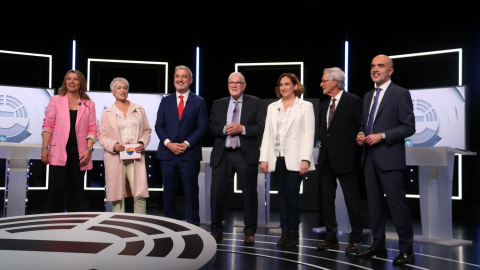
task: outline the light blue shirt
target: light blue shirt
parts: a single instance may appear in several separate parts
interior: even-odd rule
[[[235,107],[235,100],[231,97],[230,96],[229,104],[227,112],[227,120],[226,125],[230,125],[232,123],[233,111]],[[240,123],[242,109],[243,99],[243,94],[238,100],[238,102],[237,109],[239,113],[238,116],[238,123]],[[230,141],[232,138],[232,136],[227,136],[225,147],[229,148],[230,146]],[[240,141],[237,134],[237,136],[233,136],[238,140],[237,148],[241,146]],[[246,134],[245,126],[243,129],[242,136]],[[223,132],[225,135],[225,126]]]

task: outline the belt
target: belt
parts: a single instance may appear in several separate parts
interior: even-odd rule
[[[227,147],[223,149],[225,150],[223,151],[231,151],[231,152],[235,151],[239,151],[242,149],[240,147],[234,148],[232,148],[228,147],[227,149]]]

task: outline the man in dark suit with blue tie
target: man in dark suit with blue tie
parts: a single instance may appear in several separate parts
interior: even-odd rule
[[[202,159],[202,148],[201,141],[207,129],[207,123],[208,115],[205,100],[201,97],[190,91],[189,88],[193,80],[191,70],[185,66],[178,66],[175,68],[174,83],[177,93],[166,96],[162,99],[157,114],[155,129],[160,141],[157,151],[156,158],[160,159],[164,191],[164,216],[171,218],[176,218],[176,201],[178,185],[178,179],[182,182],[186,203],[186,222],[199,226],[200,221],[199,214],[199,197],[198,176],[200,169],[200,162]]]
[[[399,239],[399,249],[400,253],[393,261],[393,265],[415,264],[415,257],[413,251],[413,230],[410,212],[406,197],[404,178],[404,171],[406,167],[404,139],[415,133],[415,121],[411,96],[408,90],[392,83],[390,79],[393,72],[393,62],[387,55],[378,55],[372,60],[370,74],[376,88],[365,95],[364,100],[361,129],[357,137],[357,143],[364,147],[364,157],[363,162],[367,192],[368,204],[370,212],[370,224],[373,237],[373,242],[369,248],[361,250],[357,256],[367,258],[375,256],[387,257],[385,242],[385,227],[386,209],[384,209],[384,193]]]
[[[230,96],[216,100],[213,104],[209,120],[209,129],[215,140],[211,155],[210,164],[212,168],[211,203],[211,233],[218,243],[223,239],[223,214],[227,192],[233,185],[234,174],[237,173],[237,179],[243,184],[244,214],[244,244],[253,244],[257,226],[258,203],[257,186],[257,180],[260,149],[260,142],[264,129],[265,116],[259,98],[249,95],[243,94],[246,84],[244,76],[238,72],[233,72],[228,79],[228,87]]]
[[[354,254],[358,252],[362,236],[361,211],[361,201],[357,181],[357,175],[359,167],[360,148],[357,144],[355,139],[359,130],[362,110],[362,101],[359,97],[344,90],[345,74],[340,68],[326,68],[324,72],[321,85],[324,94],[332,97],[320,103],[320,136],[321,146],[318,161],[318,167],[320,171],[320,182],[323,220],[326,227],[325,239],[318,244],[318,249],[325,249],[338,248],[337,225],[335,210],[335,198],[337,186],[337,177],[341,186],[344,196],[351,228],[349,244],[346,249],[346,253]]]

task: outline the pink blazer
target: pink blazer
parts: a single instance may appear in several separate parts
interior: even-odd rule
[[[45,112],[45,116],[41,130],[52,133],[49,144],[50,165],[65,166],[67,158],[66,147],[70,130],[69,104],[67,95],[63,96],[56,95],[51,98]],[[95,142],[96,140],[98,129],[96,122],[95,105],[93,101],[89,100],[80,100],[80,104],[78,107],[77,117],[75,126],[77,141],[79,155],[86,151],[87,145],[87,138],[91,139]],[[81,170],[87,170],[92,169],[92,161],[91,158],[87,165],[81,167]]]
[[[122,143],[121,137],[119,133],[116,114],[113,110],[113,105],[103,111],[101,118],[98,139],[99,144],[104,148],[104,156],[106,191],[106,197],[107,201],[117,201],[128,195],[124,193],[123,178],[123,163],[118,154],[112,151],[116,142]],[[145,198],[149,197],[145,160],[145,154],[142,154],[141,158],[134,160],[133,198]],[[143,107],[132,102],[129,102],[134,109],[133,114],[137,120],[137,129],[135,132],[137,141],[142,141],[146,149],[150,141],[152,131]]]

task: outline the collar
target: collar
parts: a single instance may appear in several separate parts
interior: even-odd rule
[[[383,84],[379,87],[375,85],[376,88],[380,88],[384,91],[382,92],[385,92],[391,83],[391,80],[389,80]]]
[[[187,90],[184,94],[181,94],[176,91],[176,98],[178,99],[180,95],[183,95],[184,99],[184,100],[188,99],[188,98],[190,91],[191,90]]]
[[[240,98],[237,100],[239,103],[243,103],[243,96],[244,98],[243,93]],[[230,96],[229,103],[233,103],[235,100],[232,96]]]

